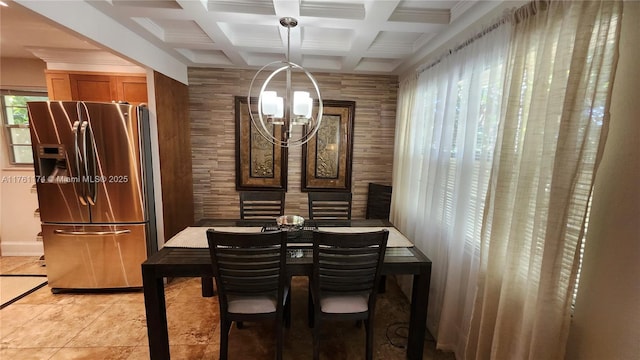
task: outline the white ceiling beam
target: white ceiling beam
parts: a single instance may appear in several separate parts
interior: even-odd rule
[[[352,46],[348,56],[344,58],[342,70],[352,72],[361,60],[362,56],[375,40],[378,34],[375,30],[381,22],[385,24],[400,2],[400,0],[386,1],[376,1],[370,0],[365,3],[365,20],[361,22],[359,27],[354,28],[355,34],[352,40]]]
[[[119,23],[84,1],[40,1],[16,0],[17,3],[72,30],[81,35],[101,45],[142,66],[148,67],[185,84],[188,84],[187,66],[177,59]]]
[[[186,12],[190,13],[191,17],[212,40],[216,45],[229,59],[232,63],[237,64],[247,65],[244,59],[238,51],[234,47],[230,40],[217,23],[221,20],[216,12],[209,12],[202,3],[196,1],[186,0],[176,0],[183,9]]]
[[[167,41],[167,35],[165,29],[157,25],[155,21],[159,19],[190,22],[191,18],[187,16],[177,16],[177,14],[186,14],[180,9],[169,9],[161,8],[156,10],[171,10],[171,15],[168,19],[164,17],[158,18],[152,16],[148,13],[140,13],[141,16],[134,16],[132,12],[128,12],[125,10],[132,8],[155,10],[155,8],[132,6],[128,2],[126,6],[114,6],[110,0],[103,1],[92,1],[88,3],[106,15],[116,20],[123,26],[136,33],[157,47],[180,60],[182,63],[189,63],[190,59],[174,47],[171,41]],[[164,12],[165,16],[170,13]]]
[[[390,16],[389,21],[423,23],[446,24],[450,23],[451,13],[448,9],[439,9],[435,10],[431,9],[398,9]]]
[[[451,13],[451,17],[450,22],[452,22],[465,13],[471,8],[473,7],[478,0],[463,0],[465,1],[460,1],[453,6],[450,11]]]
[[[187,20],[191,20],[190,15],[181,9],[163,8],[157,8],[133,6],[115,6],[111,5],[106,2],[92,1],[92,5],[100,9],[110,9],[109,12],[112,16],[117,16],[118,18],[131,17],[146,17],[156,19]]]

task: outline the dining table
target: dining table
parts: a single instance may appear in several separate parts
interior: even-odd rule
[[[202,219],[192,226],[186,228],[168,240],[159,251],[152,255],[141,265],[150,359],[170,359],[169,341],[164,286],[166,278],[183,277],[200,277],[203,281],[203,296],[211,296],[213,292],[212,282],[213,270],[206,235],[207,228],[225,231],[251,232],[277,229],[276,220]],[[288,235],[287,276],[311,276],[313,263],[312,248],[312,234],[314,230],[341,232],[351,232],[372,231],[383,228],[391,231],[381,271],[381,275],[413,275],[412,282],[409,327],[406,352],[406,359],[422,359],[426,330],[426,321],[432,262],[418,248],[387,220],[375,219],[354,219],[352,220],[306,220],[303,228]]]

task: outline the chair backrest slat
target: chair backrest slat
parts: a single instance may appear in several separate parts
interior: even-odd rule
[[[281,191],[242,191],[240,194],[240,213],[241,219],[272,219],[284,214],[285,198],[285,192]]]
[[[310,219],[332,219],[351,220],[352,194],[349,192],[308,192],[309,210],[309,215]]]
[[[286,233],[279,231],[255,233],[234,233],[220,232],[209,229],[207,235],[213,266],[213,271],[222,301],[229,295],[244,296],[250,296],[258,294],[267,294],[276,295],[284,286],[286,258]]]
[[[384,257],[388,235],[388,230],[382,230],[368,233],[335,233],[319,231],[314,231],[313,257],[314,255],[313,282],[314,290],[321,296],[325,294],[368,294],[373,302],[377,288],[380,270]]]

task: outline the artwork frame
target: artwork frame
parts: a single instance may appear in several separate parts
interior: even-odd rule
[[[323,115],[322,122],[318,131],[308,142],[303,145],[302,157],[301,192],[317,191],[342,191],[351,192],[354,123],[356,103],[354,101],[324,100],[323,105]],[[335,139],[336,143],[330,143]]]
[[[248,106],[247,97],[235,96],[236,154],[236,190],[241,191],[245,190],[282,191],[287,191],[287,164],[288,155],[287,148],[275,145],[260,135],[251,120]],[[276,132],[276,136],[281,136],[281,127],[274,125],[272,131]],[[257,115],[257,100],[252,99],[253,114]]]

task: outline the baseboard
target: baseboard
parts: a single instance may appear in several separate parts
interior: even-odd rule
[[[42,242],[6,242],[4,241],[0,243],[0,252],[2,256],[40,256],[44,254],[43,246]]]

